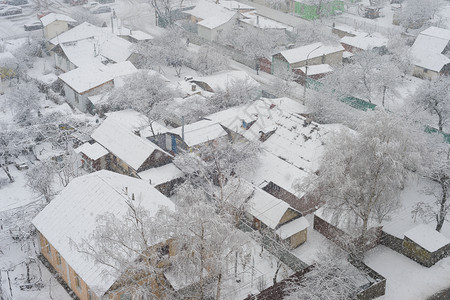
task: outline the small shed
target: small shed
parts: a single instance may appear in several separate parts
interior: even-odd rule
[[[450,253],[450,240],[439,232],[424,224],[421,224],[406,232],[405,232],[402,246],[403,248],[403,254],[407,256],[422,265],[430,267],[436,263],[436,262],[445,257]]]
[[[40,18],[40,20],[43,26],[43,29],[45,40],[48,41],[53,38],[60,34],[69,30],[71,25],[77,24],[77,21],[70,17],[62,14],[50,13]]]

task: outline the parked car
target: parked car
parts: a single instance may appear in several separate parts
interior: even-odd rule
[[[22,14],[22,8],[20,7],[14,6],[10,6],[0,11],[0,16],[14,15],[18,14]]]
[[[42,29],[43,27],[42,23],[39,21],[34,21],[36,22],[29,23],[24,25],[25,32],[26,31],[32,31]]]
[[[111,12],[111,7],[107,6],[100,6],[98,7],[97,7],[91,10],[91,13],[94,14],[99,14]]]
[[[91,10],[99,6],[99,3],[97,2],[90,2],[88,3],[84,5],[83,4],[83,8],[90,10]]]
[[[7,0],[7,3],[10,5],[15,6],[24,5],[28,4],[28,0]]]

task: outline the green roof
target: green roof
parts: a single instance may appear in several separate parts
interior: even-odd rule
[[[433,133],[438,133],[442,134],[446,143],[450,144],[450,134],[446,133],[435,128],[427,125],[425,128],[425,132],[428,133],[432,134]]]
[[[344,96],[338,99],[340,100],[340,101],[347,104],[352,107],[363,111],[372,110],[374,110],[376,106],[375,104],[367,102],[367,101],[351,96]]]

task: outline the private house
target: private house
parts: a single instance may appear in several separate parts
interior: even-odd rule
[[[147,139],[138,135],[139,133],[134,130],[132,125],[121,118],[120,111],[116,115],[112,114],[103,121],[103,122],[91,135],[94,140],[110,152],[109,157],[106,163],[106,169],[134,177],[139,178],[138,173],[149,169],[163,166],[171,162],[173,156],[168,153]]]
[[[113,35],[110,28],[103,27],[99,27],[86,22],[83,23],[74,27],[69,30],[62,33],[55,37],[50,39],[49,42],[51,49],[61,43],[75,42],[89,38],[96,38],[107,35]]]
[[[175,207],[172,201],[163,195],[145,181],[108,171],[103,170],[73,179],[50,204],[45,207],[32,221],[38,232],[40,252],[67,285],[80,300],[117,299],[129,299],[133,296],[132,292],[123,288],[121,281],[126,279],[109,265],[94,262],[93,257],[79,251],[88,242],[95,246],[97,241],[92,239],[92,234],[99,224],[98,217],[107,214],[112,214],[119,218],[125,218],[129,210],[127,203],[131,199],[154,215],[162,205],[173,211]],[[170,240],[154,239],[152,248],[147,251],[157,251],[171,257],[175,254]],[[150,284],[157,290],[158,286],[154,277],[142,273],[142,277],[137,278],[143,284]],[[139,256],[128,258],[132,260],[138,260]]]
[[[252,227],[263,232],[267,230],[276,236],[279,240],[284,242],[290,249],[296,248],[306,241],[307,237],[307,228],[309,227],[309,223],[301,213],[294,209],[288,204],[282,200],[275,197],[255,186],[250,184],[252,191],[246,212],[246,218],[252,222]]]
[[[244,28],[255,28],[259,29],[264,30],[273,34],[277,34],[279,35],[284,34],[288,31],[292,32],[294,29],[293,27],[279,22],[265,17],[257,14],[256,12],[248,12],[243,14],[243,18],[238,19],[240,26]]]
[[[297,79],[297,82],[301,83],[303,86],[304,82],[304,79],[307,77],[316,80],[323,78],[330,73],[333,72],[333,68],[330,65],[326,64],[321,64],[317,65],[313,65],[307,67],[309,68],[306,71],[306,67],[302,67],[295,69],[293,69],[294,72],[299,75],[299,79]]]
[[[61,14],[54,13],[50,13],[40,18],[43,28],[44,37],[47,42],[59,35],[67,31],[74,25],[78,22],[68,16]],[[47,43],[48,49],[51,49],[51,46]]]
[[[245,71],[222,71],[209,76],[199,77],[195,77],[189,81],[199,86],[202,90],[202,95],[206,96],[211,95],[207,93],[214,93],[220,90],[225,91],[231,87],[234,83],[241,82],[246,82],[247,88],[250,88],[250,94],[253,95],[253,99],[260,97],[261,91],[260,84],[246,73]]]
[[[109,153],[104,147],[97,143],[92,143],[87,142],[73,150],[78,154],[82,156],[81,163],[82,168],[92,172],[93,171],[97,171],[102,170],[106,168],[107,157]]]
[[[294,184],[301,186],[302,179],[317,171],[327,137],[330,133],[341,128],[340,125],[320,125],[301,115],[307,112],[306,108],[296,101],[288,98],[270,99],[255,100],[251,105],[235,107],[204,117],[207,119],[220,124],[227,130],[234,140],[244,138],[251,141],[258,141],[263,150],[259,156],[260,162],[250,174],[240,174],[246,179],[270,194],[282,200],[301,213],[307,214],[317,209],[320,204],[317,200],[309,198],[307,194],[294,188]]]
[[[321,18],[323,16],[332,16],[344,12],[344,1],[340,0],[336,0],[323,3],[321,2],[317,3],[307,0],[294,0],[294,14],[304,19],[309,20],[313,20]]]
[[[360,51],[366,51],[370,50],[377,51],[382,53],[386,50],[388,39],[382,35],[376,32],[370,34],[362,32],[358,32],[355,36],[345,36],[339,41],[346,51],[353,53]]]
[[[168,133],[168,140],[170,143],[171,148],[169,148],[172,153],[178,153],[181,151],[191,151],[199,148],[207,144],[218,140],[224,138],[228,138],[228,134],[222,126],[218,123],[207,120],[200,120],[200,121],[183,126],[178,127],[174,129],[170,129]]]
[[[59,78],[63,83],[66,101],[72,106],[83,112],[87,112],[91,114],[95,114],[95,106],[89,99],[89,97],[97,94],[101,94],[111,89],[114,85],[114,79],[121,76],[130,75],[138,70],[128,61],[115,64],[110,64],[106,66],[100,65],[83,66],[60,75]]]
[[[225,8],[221,5],[205,0],[200,0],[193,9],[184,11],[189,15],[192,23],[196,24],[197,32],[198,36],[208,41],[215,41],[220,33],[233,27],[237,20],[241,15],[238,11]]]
[[[345,50],[341,45],[325,45],[320,42],[296,48],[282,51],[272,56],[272,73],[275,74],[294,70],[307,65],[308,63],[308,66],[326,64],[333,66],[342,64],[343,54]]]
[[[419,34],[410,50],[411,61],[414,66],[413,73],[414,76],[421,78],[431,79],[441,75],[450,74],[450,59],[448,53],[450,49],[450,30],[440,28],[431,26]]]
[[[92,37],[77,41],[61,43],[54,47],[52,50],[55,60],[55,66],[64,72],[67,72],[79,67],[87,66],[112,64],[132,60],[131,43],[119,37],[111,35],[106,39],[104,40]]]

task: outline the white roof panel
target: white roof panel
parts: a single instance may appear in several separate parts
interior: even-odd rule
[[[298,62],[305,61],[307,58],[310,59],[324,55],[326,55],[337,52],[346,50],[340,45],[325,45],[321,42],[317,42],[312,44],[280,52],[283,57],[287,60],[289,64],[297,63]]]
[[[77,21],[68,16],[62,14],[54,13],[50,13],[39,19],[44,27],[56,21],[65,21],[71,23],[76,23]]]
[[[309,223],[305,217],[300,217],[281,226],[276,230],[276,234],[283,240],[288,238],[297,233],[309,227]]]
[[[81,153],[80,152],[84,154],[89,158],[93,160],[96,160],[108,154],[109,152],[103,147],[100,144],[96,143],[92,144],[88,143],[84,143],[79,147],[73,150],[77,153]]]
[[[197,122],[189,124],[184,126],[184,142],[190,147],[198,145],[227,135],[227,133],[219,123],[208,121],[210,120],[202,120]],[[182,127],[178,127],[169,131],[182,137]]]
[[[450,240],[442,234],[429,226],[424,224],[421,224],[406,232],[404,235],[425,249],[430,252],[434,252],[447,245],[450,243]]]
[[[172,163],[170,163],[163,166],[156,168],[152,168],[139,173],[138,174],[140,178],[149,182],[151,185],[156,186],[184,176],[184,173],[177,167]]]

